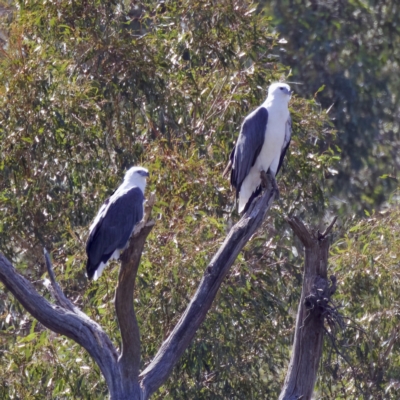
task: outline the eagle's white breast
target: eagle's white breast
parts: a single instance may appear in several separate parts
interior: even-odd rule
[[[266,108],[268,112],[268,120],[265,135],[265,139],[261,151],[249,173],[244,180],[241,187],[239,197],[239,213],[241,213],[245,207],[252,194],[261,183],[260,172],[263,171],[267,172],[269,168],[274,177],[278,168],[285,136],[286,123],[289,117],[289,112],[287,103],[281,102],[277,102],[268,98],[261,106]]]

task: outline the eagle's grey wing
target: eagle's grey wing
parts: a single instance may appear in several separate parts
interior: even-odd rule
[[[292,124],[291,117],[289,114],[289,117],[286,123],[285,130],[285,136],[284,141],[281,152],[279,163],[276,174],[278,173],[281,167],[288,148],[290,144],[291,138]]]
[[[140,188],[134,187],[111,203],[105,213],[99,219],[97,223],[92,229],[87,242],[86,250],[88,257],[86,268],[90,280],[101,262],[107,262],[116,249],[120,249],[124,248],[133,231],[134,226],[143,219],[143,208],[144,196]]]
[[[261,151],[265,139],[265,135],[268,119],[268,112],[264,107],[260,107],[248,116],[246,118],[243,123],[236,145],[232,154],[233,158],[231,176],[231,184],[236,190],[236,197],[238,198],[241,186]]]

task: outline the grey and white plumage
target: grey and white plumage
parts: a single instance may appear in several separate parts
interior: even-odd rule
[[[144,212],[143,208],[146,179],[149,175],[147,169],[140,167],[132,167],[126,173],[123,181],[111,197],[107,199],[100,209],[89,229],[89,237],[86,246],[86,251],[88,258],[86,266],[87,275],[89,279],[97,280],[110,259],[118,259],[121,253],[127,245],[136,224],[142,220]]]
[[[269,88],[267,98],[263,104],[245,118],[236,144],[231,153],[229,164],[225,170],[224,175],[231,169],[231,186],[236,189],[236,197],[238,201],[238,209],[239,213],[246,211],[251,202],[261,191],[261,181],[260,172],[264,171],[271,174],[274,179],[281,166],[291,138],[291,120],[288,105],[291,95],[290,86],[284,83],[273,83]]]

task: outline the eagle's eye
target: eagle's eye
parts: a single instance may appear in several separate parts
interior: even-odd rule
[[[280,87],[280,90],[283,90],[284,88],[285,87]]]

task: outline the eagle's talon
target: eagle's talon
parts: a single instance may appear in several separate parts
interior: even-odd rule
[[[260,174],[262,190],[263,188],[264,190],[268,187],[269,181],[268,177],[265,171],[261,171]]]
[[[280,194],[279,190],[275,177],[274,177],[271,175],[270,175],[273,188],[275,191],[275,199],[278,200],[280,199]]]
[[[273,189],[275,192],[275,196],[276,200],[280,199],[280,194],[278,186],[275,178],[270,172],[266,173],[265,171],[261,171],[260,174],[261,184],[262,190],[266,190],[271,183]]]

